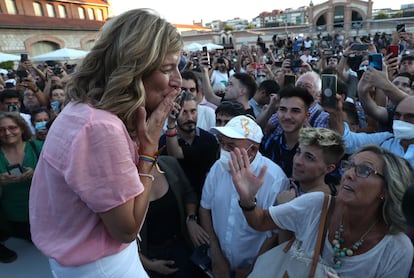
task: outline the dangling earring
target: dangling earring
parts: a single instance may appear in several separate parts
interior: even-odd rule
[[[384,196],[382,196],[380,197],[381,201],[384,201]]]

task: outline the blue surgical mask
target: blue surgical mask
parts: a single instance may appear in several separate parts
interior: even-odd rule
[[[54,101],[50,103],[51,107],[52,107],[53,111],[58,112],[59,112],[59,108],[60,104],[59,101]]]
[[[35,125],[35,130],[38,131],[42,130],[46,130],[46,126],[47,122],[45,121],[41,121],[43,122],[36,122]]]

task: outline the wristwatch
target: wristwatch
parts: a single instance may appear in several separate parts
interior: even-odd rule
[[[191,221],[196,221],[197,223],[198,218],[195,214],[191,214],[187,216],[186,221],[186,222]]]
[[[248,206],[243,206],[240,201],[240,200],[238,201],[240,208],[244,211],[253,211],[255,208],[257,204],[257,199],[255,198],[253,203],[252,205],[247,207]]]

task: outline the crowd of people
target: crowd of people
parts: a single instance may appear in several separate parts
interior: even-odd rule
[[[412,277],[414,229],[405,220],[414,218],[401,210],[404,194],[414,180],[414,54],[414,33],[397,30],[391,35],[328,39],[305,37],[282,39],[275,36],[270,43],[259,37],[255,45],[243,44],[240,49],[184,52],[182,37],[175,28],[152,10],[138,9],[126,12],[104,23],[99,39],[86,57],[76,67],[54,61],[34,66],[29,58],[24,57],[15,71],[11,69],[0,77],[0,242],[14,236],[30,241],[48,257],[53,277],[246,277],[253,271],[258,256],[294,237],[298,250],[312,259],[324,195],[329,194],[330,212],[327,219],[327,233],[319,261],[331,269],[326,277]],[[15,261],[19,254],[0,243],[0,261],[6,263]],[[381,58],[380,67],[374,63],[379,54]]]

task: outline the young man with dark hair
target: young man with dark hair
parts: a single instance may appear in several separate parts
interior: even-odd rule
[[[185,71],[181,72],[182,80],[182,84],[181,89],[187,93],[191,94],[195,97],[197,104],[197,127],[201,128],[207,131],[211,128],[215,126],[215,116],[214,109],[205,105],[201,105],[200,103],[204,98],[202,94],[199,89],[198,79],[196,74],[191,71]]]
[[[222,101],[215,111],[216,117],[216,127],[219,126],[225,126],[233,117],[246,114],[244,108],[242,104],[236,101]]]
[[[282,134],[278,133],[272,135],[263,142],[262,147],[262,153],[280,166],[288,177],[291,177],[292,171],[293,156],[295,155],[298,146],[299,134],[302,127],[306,125],[310,114],[308,110],[313,101],[313,97],[306,89],[298,87],[285,87],[279,92],[280,100],[279,108],[277,112],[279,124],[282,130]]]
[[[254,112],[256,118],[259,114],[260,114],[264,105],[269,104],[270,100],[270,96],[273,94],[278,94],[280,87],[276,81],[272,80],[268,79],[270,80],[265,80],[261,82],[253,97],[248,101]]]

